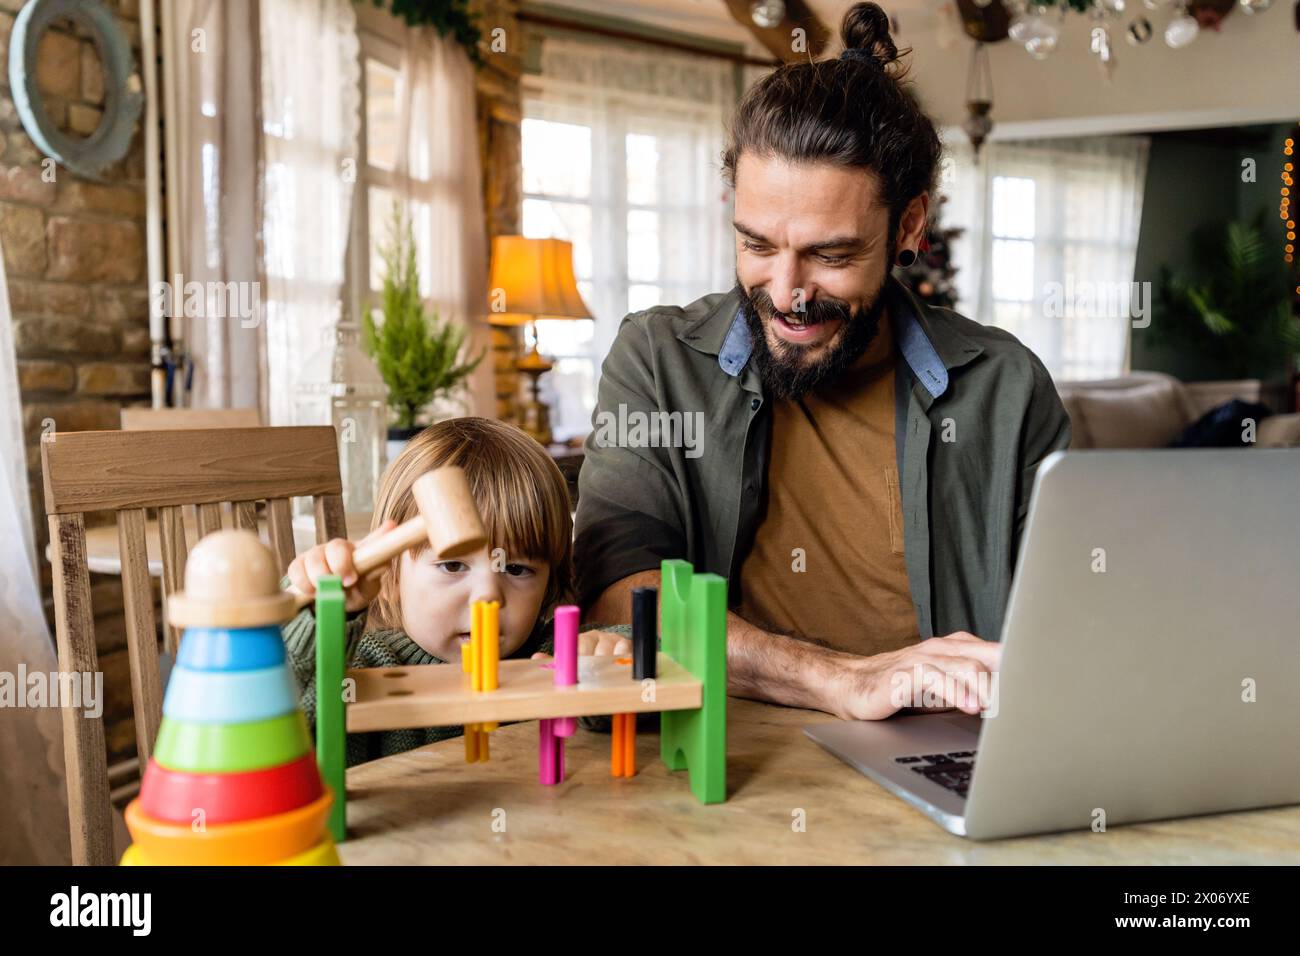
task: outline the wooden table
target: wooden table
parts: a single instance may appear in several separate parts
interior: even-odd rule
[[[1294,863],[1300,860],[1300,806],[1115,827],[1105,833],[1079,832],[979,843],[955,837],[813,743],[801,732],[805,725],[833,720],[827,715],[733,699],[728,700],[729,797],[723,805],[703,806],[690,794],[685,773],[669,773],[658,758],[658,735],[638,736],[638,776],[625,780],[609,776],[609,736],[581,730],[566,744],[567,781],[555,787],[541,787],[537,775],[537,727],[533,721],[493,731],[489,763],[466,764],[460,738],[357,766],[347,771],[349,839],[338,848],[345,864],[1040,864],[1223,864]],[[799,809],[807,816],[805,833],[792,827]]]

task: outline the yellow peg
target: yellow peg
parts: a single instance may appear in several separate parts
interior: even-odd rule
[[[476,724],[466,724],[464,727],[465,759],[467,763],[477,762],[480,758],[479,736]]]
[[[482,633],[482,667],[483,679],[482,690],[489,691],[497,689],[499,685],[499,658],[500,648],[499,617],[500,603],[495,601],[485,603]]]

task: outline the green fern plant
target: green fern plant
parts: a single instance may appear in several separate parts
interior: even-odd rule
[[[433,399],[456,392],[483,359],[486,349],[467,362],[458,360],[466,341],[466,329],[458,323],[441,319],[435,311],[426,311],[419,291],[420,281],[412,223],[403,214],[400,204],[395,204],[387,243],[379,249],[385,268],[382,295],[382,323],[376,321],[373,309],[362,318],[363,345],[374,360],[389,390],[389,402],[399,428],[413,428],[420,413]]]
[[[1161,268],[1151,332],[1164,341],[1213,360],[1228,376],[1270,378],[1285,367],[1289,371],[1291,359],[1300,353],[1300,328],[1291,315],[1288,275],[1266,239],[1258,216],[1252,224],[1233,222],[1209,240],[1197,244],[1194,272],[1172,273],[1167,267]]]

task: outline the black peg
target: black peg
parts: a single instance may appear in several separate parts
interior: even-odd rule
[[[656,677],[656,670],[658,643],[658,610],[657,599],[658,589],[654,587],[637,587],[632,590],[632,609],[633,679],[640,680]]]

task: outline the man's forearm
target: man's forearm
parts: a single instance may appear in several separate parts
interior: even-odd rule
[[[728,610],[727,619],[728,651],[728,693],[734,696],[837,713],[832,687],[848,662],[860,659],[853,655],[827,649],[787,636],[768,632]],[[622,624],[631,622],[631,592],[635,587],[660,585],[660,572],[644,571],[621,580],[607,588],[587,610],[586,619],[604,624]]]

